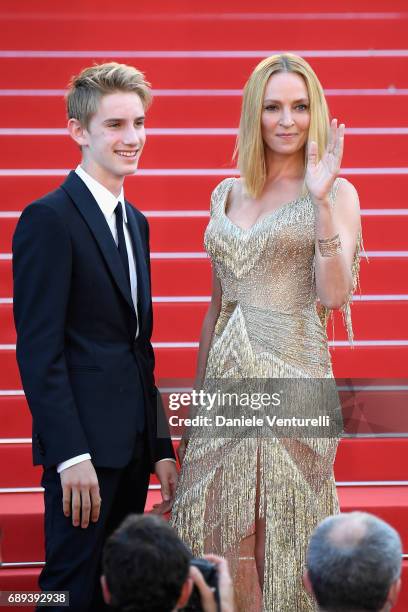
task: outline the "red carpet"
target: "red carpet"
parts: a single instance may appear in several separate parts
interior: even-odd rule
[[[115,60],[136,64],[153,84],[155,99],[147,121],[148,139],[139,174],[126,182],[126,196],[150,217],[157,373],[159,381],[171,379],[173,386],[194,375],[198,339],[210,292],[210,265],[203,252],[203,232],[208,221],[209,194],[220,179],[233,173],[231,159],[240,112],[240,91],[257,61],[275,49],[299,50],[315,69],[325,88],[331,113],[347,125],[343,172],[356,186],[360,196],[365,247],[370,261],[361,261],[361,289],[352,306],[356,342],[353,349],[343,345],[346,337],[339,312],[335,314],[334,344],[331,348],[336,376],[395,379],[387,384],[404,385],[408,372],[408,204],[408,126],[406,118],[408,91],[407,13],[405,0],[346,0],[328,5],[325,0],[311,0],[306,7],[297,0],[287,0],[282,8],[263,0],[251,3],[246,0],[203,1],[177,0],[170,5],[166,0],[146,1],[122,0],[119,11],[102,0],[73,0],[61,9],[49,0],[20,0],[17,12],[14,0],[2,0],[1,15],[3,26],[0,54],[0,188],[3,196],[0,205],[0,466],[0,525],[4,530],[3,547],[4,566],[0,571],[0,589],[35,589],[40,563],[44,561],[41,493],[25,490],[39,487],[41,469],[31,467],[31,423],[15,360],[15,334],[12,315],[11,240],[19,213],[28,202],[56,187],[78,160],[76,148],[64,134],[65,116],[62,92],[71,76],[94,61]],[[408,555],[408,391],[378,391],[362,391],[347,412],[346,432],[359,435],[342,439],[334,468],[342,510],[360,509],[375,513],[395,526],[401,534],[404,553]],[[408,610],[408,560],[404,560],[403,587],[396,612]],[[148,508],[160,497],[157,488],[150,489]],[[361,409],[371,393],[369,423]]]

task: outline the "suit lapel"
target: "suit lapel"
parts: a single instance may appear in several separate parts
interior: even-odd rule
[[[139,324],[141,328],[149,308],[150,298],[150,287],[148,271],[146,259],[146,253],[144,249],[139,227],[134,214],[133,208],[126,201],[126,208],[129,231],[133,245],[137,276],[138,310],[140,318]]]
[[[134,313],[135,312],[130,289],[116,245],[109,227],[103,214],[97,203],[85,184],[75,172],[71,171],[62,187],[67,192],[87,224],[99,246],[108,267],[120,291]]]

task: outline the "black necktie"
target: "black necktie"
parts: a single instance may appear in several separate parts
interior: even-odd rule
[[[128,256],[125,239],[123,227],[123,217],[122,206],[119,202],[115,209],[116,223],[118,239],[118,248],[120,257],[126,273],[126,277],[130,287],[130,282],[129,263]]]

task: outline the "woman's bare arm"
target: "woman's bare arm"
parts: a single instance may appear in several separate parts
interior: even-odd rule
[[[316,141],[309,141],[308,146],[305,181],[315,208],[315,274],[317,294],[322,304],[330,309],[342,307],[347,301],[353,287],[352,266],[360,225],[359,201],[355,188],[347,181],[342,181],[339,186],[335,205],[331,206],[330,193],[340,171],[344,145],[345,124],[337,125],[337,118],[331,121],[328,143],[320,161],[318,157],[318,146]]]
[[[206,366],[210,347],[216,323],[220,312],[221,306],[222,291],[220,282],[213,268],[212,279],[212,290],[211,301],[202,325],[197,362],[196,375],[194,385],[194,389],[198,391],[202,388],[204,381]],[[188,432],[186,429],[183,434],[177,450],[180,466],[183,462],[188,442]]]
[[[203,385],[208,355],[215,327],[220,311],[221,307],[222,291],[220,282],[213,267],[212,278],[212,290],[211,301],[202,325],[197,362],[196,375],[194,384],[194,388],[197,390],[201,389]]]
[[[342,181],[339,187],[334,207],[328,201],[315,207],[315,235],[316,239],[315,252],[315,274],[317,295],[323,305],[331,309],[340,308],[347,301],[353,286],[352,274],[351,270],[359,232],[361,227],[358,195],[353,185],[347,181]],[[339,234],[341,245],[341,250],[338,254],[328,257],[321,256],[318,239],[325,239]]]

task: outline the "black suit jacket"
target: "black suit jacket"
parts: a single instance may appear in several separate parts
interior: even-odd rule
[[[24,389],[33,418],[33,462],[48,467],[88,451],[96,467],[124,467],[130,460],[137,431],[145,414],[151,464],[160,459],[174,456],[165,421],[160,397],[154,382],[154,356],[151,343],[152,323],[148,223],[142,214],[126,202],[127,219],[136,259],[138,291],[139,335],[135,342],[137,321],[129,287],[114,239],[99,206],[84,183],[75,172],[71,172],[64,183],[56,190],[28,206],[21,215],[13,239],[14,314],[17,335],[17,359]],[[140,402],[141,385],[145,403]],[[157,435],[158,419],[162,436]]]

